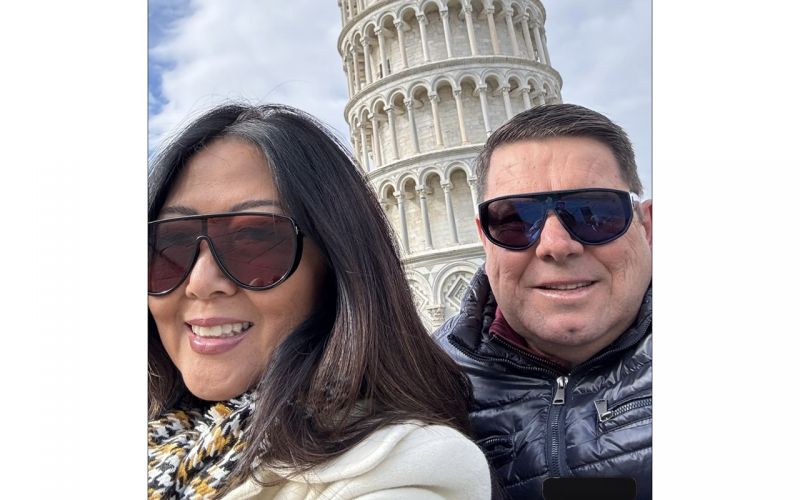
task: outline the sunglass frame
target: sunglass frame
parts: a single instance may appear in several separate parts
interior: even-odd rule
[[[201,240],[205,240],[217,265],[224,275],[240,287],[252,291],[264,291],[275,287],[287,280],[297,269],[302,258],[304,235],[293,218],[285,215],[267,212],[230,212],[226,213],[201,214],[148,221],[148,253],[150,249],[150,237],[154,228],[158,225],[165,223],[192,220],[203,220],[202,232],[195,238],[195,244],[194,253],[189,264],[177,284],[165,291],[159,292],[152,292],[148,291],[148,295],[155,296],[163,296],[170,293],[182,285],[193,269],[199,254]],[[266,216],[288,220],[293,228],[294,248],[294,257],[290,269],[276,281],[272,284],[260,287],[246,284],[235,277],[226,267],[218,254],[212,239],[208,234],[208,219],[227,217],[231,218],[237,216]],[[148,257],[148,283],[150,262]]]
[[[541,235],[541,230],[537,233],[536,237],[530,240],[526,246],[512,246],[501,242],[491,235],[488,225],[488,209],[490,204],[507,199],[520,198],[540,199],[545,198],[551,198],[544,213],[545,221],[548,213],[552,211],[572,239],[584,245],[602,245],[612,242],[625,234],[629,228],[635,215],[636,206],[639,202],[638,196],[635,192],[606,188],[582,188],[577,189],[515,194],[501,196],[484,201],[478,204],[478,211],[480,226],[484,235],[495,245],[512,251],[523,251],[534,245],[539,239]],[[631,204],[623,204],[625,210],[626,222],[625,227],[616,235],[600,242],[589,242],[579,237],[563,220],[556,208],[556,204],[561,197],[574,194],[591,192],[611,192],[622,198],[627,198]]]

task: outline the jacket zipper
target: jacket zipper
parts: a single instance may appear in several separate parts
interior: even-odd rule
[[[513,451],[513,442],[510,438],[502,437],[493,437],[481,442],[479,446],[484,452],[487,458],[494,457],[493,453],[502,453],[509,449],[505,446],[509,446]],[[504,443],[504,449],[500,450],[492,450],[492,447],[498,443]]]
[[[551,477],[558,477],[564,475],[560,469],[559,428],[560,415],[566,401],[566,390],[569,380],[568,376],[561,374],[555,370],[536,366],[530,366],[522,365],[506,358],[487,356],[478,356],[456,342],[449,342],[460,352],[471,359],[479,361],[485,361],[489,360],[501,363],[509,364],[523,371],[544,373],[553,377],[556,383],[556,387],[552,405],[555,407],[549,418],[549,427],[551,432],[550,441],[550,471]],[[539,362],[543,361],[499,338],[494,337],[506,347],[526,357]]]
[[[505,441],[506,439],[507,438],[498,437],[495,437],[491,438],[481,442],[481,444],[485,447],[490,444],[494,444],[498,442]]]
[[[490,361],[510,365],[520,370],[528,372],[536,372],[548,374],[554,377],[558,377],[560,375],[557,371],[543,367],[523,365],[515,362],[507,358],[501,357],[481,355],[477,355],[473,353],[466,348],[462,346],[457,342],[452,342],[451,340],[450,344],[463,354],[469,358],[478,361]],[[535,359],[530,354],[527,356]],[[517,350],[518,352],[523,353],[523,351]]]
[[[563,405],[565,402],[565,389],[569,379],[567,376],[561,376],[556,379],[556,389],[554,398],[552,404],[555,405]]]
[[[550,464],[549,469],[550,473],[550,477],[559,477],[563,475],[560,465],[559,427],[560,417],[562,411],[565,404],[566,394],[566,389],[569,379],[567,376],[559,376],[556,380],[555,394],[552,403],[553,407],[549,417],[549,425],[551,434],[550,439]]]
[[[636,398],[630,401],[609,409],[606,400],[598,400],[594,402],[600,422],[604,422],[621,414],[637,408],[648,406],[652,404],[652,397],[646,397],[642,398]]]
[[[554,368],[548,368],[522,365],[506,358],[490,356],[477,356],[458,343],[451,341],[450,343],[460,352],[473,360],[484,361],[488,360],[510,365],[523,371],[546,373],[555,378],[556,384],[555,394],[552,403],[554,408],[549,417],[550,439],[550,477],[560,477],[566,475],[560,468],[559,425],[560,416],[566,400],[566,390],[569,379],[568,375],[573,375],[580,371],[617,352],[627,349],[632,346],[624,346],[605,353],[586,364],[578,365],[565,375]],[[495,336],[491,338],[510,350],[532,360],[545,365],[553,364],[546,360],[538,358],[506,341],[500,337]],[[652,318],[642,325],[645,331],[649,328]]]
[[[553,368],[541,368],[551,373],[556,377],[563,373],[563,369],[559,374],[558,366],[548,360],[535,356],[530,353],[519,348],[501,337],[495,336],[492,340],[499,343],[508,349],[522,356],[544,365],[551,365]]]

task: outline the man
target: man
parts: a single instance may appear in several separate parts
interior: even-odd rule
[[[479,445],[483,448],[508,496],[515,499],[541,499],[544,479],[581,476],[634,478],[639,499],[651,498],[651,282],[652,202],[637,200],[642,191],[631,144],[625,132],[603,115],[577,105],[559,104],[535,107],[517,115],[490,136],[477,160],[479,216],[475,219],[486,255],[485,267],[477,272],[462,302],[460,313],[447,321],[434,336],[469,375],[474,386],[475,403],[470,415]]]

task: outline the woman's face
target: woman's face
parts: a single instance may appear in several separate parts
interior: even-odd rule
[[[296,271],[285,281],[274,288],[263,291],[251,291],[240,288],[223,274],[213,258],[206,242],[201,242],[198,257],[188,277],[177,289],[166,295],[149,297],[149,308],[155,320],[162,343],[192,394],[204,400],[225,400],[239,395],[256,384],[276,346],[312,313],[326,270],[319,248],[305,238],[302,258]],[[159,215],[159,219],[195,214],[225,213],[235,211],[259,211],[283,214],[269,168],[260,150],[251,144],[235,138],[223,138],[214,141],[193,156],[185,166],[171,190]],[[235,333],[241,327],[241,332],[232,336],[223,336],[219,330],[227,329]]]

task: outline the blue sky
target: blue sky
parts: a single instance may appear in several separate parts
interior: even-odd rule
[[[315,115],[334,128],[349,144],[348,129],[342,114],[347,100],[345,78],[336,45],[341,23],[336,0],[294,0],[290,2],[255,0],[148,0],[148,105],[150,150],[155,149],[194,115],[223,100],[242,99],[253,102],[280,102],[296,106]],[[651,4],[642,0],[541,0],[547,12],[546,28],[552,65],[563,77],[563,101],[580,104],[604,113],[625,128],[633,142],[646,197],[651,197]]]
[[[148,0],[148,21],[147,25],[148,43],[148,49],[159,46],[179,32],[181,20],[191,15],[190,0],[174,0],[170,1],[158,0]],[[178,63],[177,58],[149,56],[148,61],[148,116],[151,117],[160,113],[164,104],[168,99],[163,93],[161,84],[163,72],[175,69]]]

